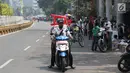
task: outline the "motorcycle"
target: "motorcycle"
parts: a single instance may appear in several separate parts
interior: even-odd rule
[[[118,69],[122,72],[126,72],[130,71],[130,41],[124,41],[123,45],[125,45],[126,46],[125,51],[125,53],[121,55],[121,58],[118,63]]]
[[[65,67],[69,66],[69,62],[70,64],[69,60],[70,62],[69,57],[70,53],[68,52],[70,52],[69,43],[68,42],[69,38],[65,36],[59,36],[57,37],[56,38],[56,48],[55,59],[55,63],[59,69],[61,69],[62,72],[65,72]]]
[[[98,34],[99,40],[98,38],[98,42],[99,50],[102,52],[106,52],[107,51],[107,47],[106,38],[107,33],[105,32],[105,28],[100,28],[100,30]]]

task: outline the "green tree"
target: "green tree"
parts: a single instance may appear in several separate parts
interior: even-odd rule
[[[81,16],[88,16],[93,15],[94,17],[96,12],[95,11],[96,6],[95,8],[95,5],[94,0],[75,0],[73,3],[73,7],[74,5],[73,9],[74,7],[73,12],[73,13],[77,18],[81,18]]]
[[[72,0],[39,0],[38,3],[40,8],[42,8],[46,15],[50,15],[51,13],[62,14],[66,13],[67,9],[70,7],[71,3]]]
[[[74,7],[72,8],[74,8],[73,13],[77,18],[81,16],[88,16],[91,10],[91,3],[90,5],[91,1],[92,0],[75,0],[73,3]]]
[[[2,3],[1,6],[1,14],[4,15],[13,15],[13,9],[11,7],[10,8],[8,4],[4,3]]]

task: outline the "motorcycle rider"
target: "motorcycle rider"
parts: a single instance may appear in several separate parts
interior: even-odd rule
[[[52,35],[55,37],[52,38],[51,47],[51,65],[48,67],[51,68],[54,66],[55,59],[56,45],[55,36],[57,36],[62,35],[70,37],[72,40],[73,38],[72,36],[66,27],[65,25],[64,27],[63,19],[59,19],[57,20],[58,26],[56,27],[52,27],[50,35],[52,36]],[[73,58],[71,52],[71,48],[70,50],[69,56],[70,60],[69,58],[70,62],[70,66],[73,70],[75,67],[73,67]]]

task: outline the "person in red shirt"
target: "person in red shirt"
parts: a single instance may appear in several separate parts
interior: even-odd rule
[[[89,23],[89,40],[92,39],[92,31],[94,24],[94,17],[92,16],[90,16]]]
[[[68,26],[70,26],[72,22],[71,16],[68,16],[67,18]]]

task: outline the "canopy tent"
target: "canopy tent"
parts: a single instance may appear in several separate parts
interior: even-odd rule
[[[67,17],[62,15],[51,14],[51,16],[53,19],[53,23],[51,24],[52,26],[57,25],[58,25],[56,20],[59,18],[63,18],[65,26],[66,25],[68,24],[67,19]]]

